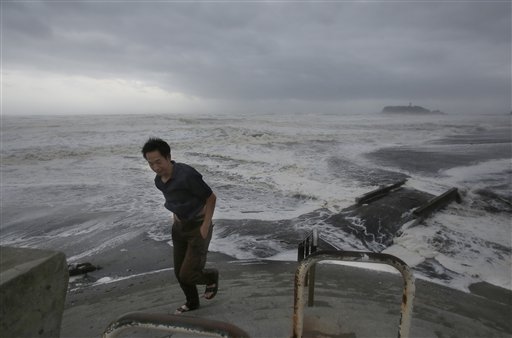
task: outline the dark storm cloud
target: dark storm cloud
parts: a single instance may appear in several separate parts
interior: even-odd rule
[[[67,2],[28,2],[3,4],[3,68],[9,70],[40,71],[105,78],[112,77],[141,79],[170,91],[177,91],[198,97],[248,103],[260,100],[299,100],[315,102],[353,100],[381,100],[385,102],[407,103],[411,100],[431,102],[459,102],[462,111],[476,102],[494,102],[496,110],[510,110],[510,58],[511,33],[510,2],[380,2]]]

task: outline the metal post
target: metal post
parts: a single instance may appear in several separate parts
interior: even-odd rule
[[[298,246],[298,255],[297,260],[298,262],[302,261],[305,257],[305,253],[304,242],[300,242]]]
[[[412,272],[405,262],[394,256],[387,254],[367,252],[343,251],[320,251],[311,255],[301,262],[300,262],[295,275],[294,302],[293,327],[293,333],[292,337],[297,338],[302,337],[303,331],[304,302],[303,298],[306,275],[311,267],[321,261],[328,260],[351,261],[355,261],[363,263],[378,263],[390,265],[396,268],[401,274],[404,281],[404,285],[401,308],[401,313],[398,334],[398,338],[407,338],[409,334],[412,312],[415,289],[415,280]]]
[[[314,293],[315,283],[316,265],[313,265],[310,269],[308,273],[307,283],[308,287],[308,307],[312,307],[314,304]],[[313,229],[312,236],[312,241],[311,252],[310,254],[317,252],[318,244],[318,231],[317,229]]]

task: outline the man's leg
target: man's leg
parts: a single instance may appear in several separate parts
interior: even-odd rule
[[[187,238],[183,232],[181,228],[181,224],[175,223],[172,229],[173,254],[174,258],[174,269],[175,275],[185,295],[186,299],[186,304],[189,309],[196,309],[199,305],[199,299],[198,292],[197,288],[195,284],[191,284],[184,282],[180,276],[188,249],[189,245]]]
[[[216,269],[204,269],[206,263],[208,248],[212,235],[213,225],[211,225],[210,230],[206,239],[203,239],[198,228],[190,232],[190,236],[188,242],[187,250],[181,266],[180,275],[180,280],[187,284],[194,285],[209,285],[217,283],[218,273]]]

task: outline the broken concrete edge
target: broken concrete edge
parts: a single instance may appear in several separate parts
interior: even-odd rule
[[[412,212],[416,215],[424,218],[428,217],[430,214],[439,209],[442,208],[453,201],[455,201],[460,204],[462,200],[457,188],[454,187],[448,190],[444,193],[432,199],[424,205],[419,207]]]
[[[46,250],[0,246],[0,304],[0,337],[59,337],[65,300],[67,292],[69,277],[65,254],[61,252]]]
[[[355,200],[358,205],[364,204],[380,197],[388,193],[394,189],[398,188],[405,184],[407,180],[405,179],[404,179],[393,184],[381,187],[375,190],[368,192],[361,196],[356,198]]]

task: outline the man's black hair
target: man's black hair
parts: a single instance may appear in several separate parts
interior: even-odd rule
[[[144,158],[146,159],[146,154],[153,151],[158,150],[161,155],[166,158],[171,156],[171,151],[170,147],[167,142],[159,138],[149,138],[144,145],[142,149],[142,153]]]

